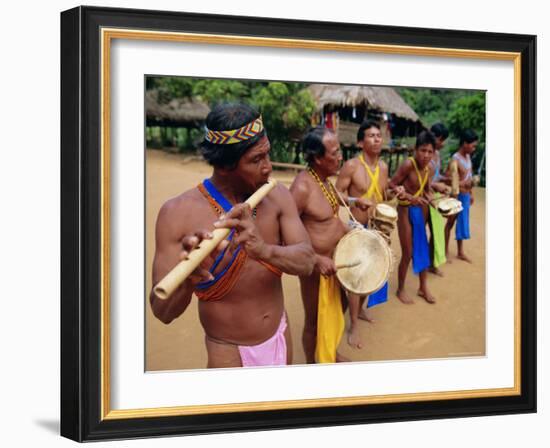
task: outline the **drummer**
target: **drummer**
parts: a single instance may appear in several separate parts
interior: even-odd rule
[[[434,153],[435,139],[432,133],[428,131],[422,131],[417,136],[414,154],[400,165],[390,182],[390,188],[395,189],[403,185],[405,193],[399,193],[398,220],[398,229],[402,255],[398,270],[398,281],[397,298],[406,305],[415,303],[405,292],[405,281],[409,265],[412,259],[414,273],[419,275],[420,285],[417,294],[431,304],[435,303],[435,299],[428,289],[427,282],[427,270],[430,266],[429,246],[426,234],[426,221],[428,214],[429,202],[433,199],[430,184],[434,174],[434,168],[431,162]]]
[[[205,138],[201,145],[202,153],[209,164],[213,166],[212,176],[196,187],[168,200],[161,208],[156,222],[156,249],[152,268],[153,285],[157,284],[181,259],[186,258],[190,251],[198,247],[203,239],[211,239],[214,228],[226,227],[233,229],[230,239],[220,243],[215,263],[214,256],[208,257],[180,287],[167,300],[161,300],[151,290],[150,301],[154,315],[164,323],[169,324],[186,310],[194,292],[198,297],[199,318],[204,329],[209,368],[288,364],[292,356],[289,327],[284,307],[281,274],[308,275],[313,269],[313,252],[307,232],[302,224],[289,191],[279,183],[254,210],[242,202],[268,180],[272,169],[269,156],[270,144],[260,116],[257,111],[244,104],[224,104],[214,108],[207,117]]]
[[[320,126],[309,130],[303,138],[301,150],[305,157],[308,165],[308,169],[298,174],[290,188],[303,223],[310,237],[315,253],[315,267],[312,275],[300,275],[301,292],[305,313],[305,321],[302,339],[307,363],[348,361],[336,352],[344,329],[344,318],[340,286],[335,276],[336,268],[332,258],[334,250],[339,240],[350,230],[338,216],[339,204],[337,194],[328,178],[338,172],[342,159],[339,141],[332,130]],[[364,201],[359,201],[359,206],[367,207]]]
[[[445,247],[445,222],[443,217],[435,207],[430,206],[429,220],[430,234],[430,241],[429,239],[431,260],[430,272],[442,277],[444,275],[439,267],[446,262]],[[434,155],[431,162],[434,168],[434,174],[431,185],[436,199],[442,194],[448,193],[450,189],[446,183],[447,179],[442,169],[441,162],[441,151],[449,134],[447,127],[443,123],[437,122],[430,129],[435,138]]]
[[[345,162],[339,174],[336,184],[336,188],[345,195],[350,198],[353,204],[353,198],[360,198],[366,201],[371,207],[387,199],[388,179],[388,166],[380,157],[382,146],[382,138],[379,124],[371,120],[367,120],[360,127],[357,134],[357,145],[361,150],[358,156]],[[373,321],[372,317],[363,307],[365,296],[361,297],[352,293],[348,293],[348,298],[350,309],[350,327],[348,337],[348,342],[352,347],[361,348],[362,346],[359,336],[358,319]],[[368,297],[367,308],[386,302],[388,298],[388,286],[386,282],[382,288]],[[354,204],[351,209],[355,219],[365,226],[373,210],[364,210]]]
[[[479,139],[476,133],[472,129],[467,129],[461,133],[459,144],[459,150],[453,154],[452,159],[456,164],[458,169],[459,189],[458,200],[461,201],[463,210],[458,215],[452,216],[448,219],[445,229],[446,248],[447,256],[451,229],[456,221],[457,258],[470,263],[473,261],[464,253],[463,241],[470,238],[469,213],[470,207],[474,202],[473,191],[473,175],[471,155],[475,150]],[[449,164],[447,176],[450,176],[450,164]]]

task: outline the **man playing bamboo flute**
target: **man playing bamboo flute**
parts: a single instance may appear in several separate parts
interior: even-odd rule
[[[291,362],[291,345],[289,328],[284,308],[281,274],[309,275],[313,268],[313,252],[308,235],[301,222],[291,195],[285,187],[279,184],[252,210],[244,201],[269,179],[272,169],[269,156],[270,146],[260,115],[249,106],[241,104],[226,104],[213,108],[206,120],[206,135],[200,147],[205,158],[213,167],[212,176],[194,188],[166,202],[159,212],[156,227],[156,249],[152,272],[154,285],[204,240],[212,237],[211,231],[216,228],[231,228],[230,236],[218,246],[217,252],[206,259],[167,300],[161,300],[151,291],[150,301],[154,315],[167,325],[187,309],[194,292],[199,300],[199,317],[205,332],[205,341],[209,368],[287,364]]]
[[[373,210],[365,209],[356,206],[356,198],[360,198],[372,207],[386,199],[386,192],[388,185],[388,165],[380,159],[382,147],[382,139],[380,127],[376,122],[370,120],[363,123],[358,130],[357,139],[357,144],[361,149],[359,156],[349,160],[344,164],[336,182],[336,188],[351,200],[351,210],[356,220],[365,226]],[[364,308],[363,303],[366,298],[352,293],[348,293],[350,312],[350,327],[348,337],[348,342],[352,347],[361,348],[362,346],[359,335],[358,318],[369,321],[373,320]],[[367,308],[386,302],[388,298],[388,286],[386,282],[379,290],[368,296]]]
[[[452,216],[448,219],[445,229],[447,256],[451,229],[456,221],[457,258],[465,261],[471,263],[471,259],[464,253],[463,241],[470,238],[469,213],[470,207],[474,202],[473,192],[472,189],[474,184],[471,155],[475,150],[479,140],[477,134],[472,130],[468,129],[461,133],[459,145],[459,150],[453,155],[447,171],[447,176],[450,177],[453,163],[458,171],[459,189],[458,200],[460,200],[463,209],[458,215]]]
[[[349,229],[338,216],[339,202],[337,194],[328,178],[338,172],[342,159],[339,142],[333,131],[326,128],[318,127],[310,130],[304,137],[302,143],[302,151],[308,163],[308,168],[297,176],[290,188],[303,223],[309,234],[315,253],[315,267],[312,274],[300,276],[301,293],[305,312],[305,322],[302,340],[307,362],[312,363],[316,361],[320,363],[342,361],[346,360],[336,352],[345,327],[340,285],[336,277],[336,267],[332,258],[334,250],[338,242]]]
[[[433,134],[428,131],[422,131],[417,137],[415,146],[414,157],[410,157],[400,166],[390,182],[390,188],[396,188],[401,185],[405,188],[405,192],[399,194],[398,219],[398,230],[402,254],[398,270],[398,283],[397,296],[402,303],[409,304],[415,303],[405,292],[405,282],[409,265],[412,259],[414,273],[419,275],[420,285],[417,294],[431,304],[435,303],[435,299],[430,292],[427,285],[427,270],[430,266],[430,258],[429,247],[426,232],[426,221],[428,214],[429,203],[432,199],[432,193],[430,187],[430,183],[434,173],[434,169],[431,163],[434,151],[435,141]]]

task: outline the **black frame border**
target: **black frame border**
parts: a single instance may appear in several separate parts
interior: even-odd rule
[[[536,205],[536,36],[526,35],[293,20],[95,7],[78,7],[61,13],[61,326],[61,435],[79,441],[292,428],[536,412],[536,300],[537,296]],[[521,54],[521,353],[521,395],[512,396],[282,410],[259,411],[182,416],[101,420],[101,269],[101,181],[100,177],[101,161],[101,62],[100,31],[102,27],[262,37],[333,41],[510,52]]]

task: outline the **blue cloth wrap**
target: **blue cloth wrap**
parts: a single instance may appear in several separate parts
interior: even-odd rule
[[[462,205],[463,209],[458,215],[456,225],[456,240],[465,240],[470,239],[469,213],[470,209],[470,193],[459,193],[458,198]]]
[[[374,306],[388,301],[388,281],[382,287],[373,293],[368,296],[367,301],[367,308],[370,308]],[[363,224],[365,228],[368,228],[367,224]]]
[[[232,207],[231,203],[222,195],[210,181],[209,179],[205,179],[203,182],[204,187],[211,196],[223,209],[226,213],[230,211]],[[201,290],[206,290],[217,282],[227,272],[234,262],[241,249],[240,244],[234,252],[230,261],[223,270],[214,275],[213,280],[200,282],[196,285],[196,289]],[[209,272],[213,274],[227,252],[229,246],[227,246],[216,258],[212,266],[210,267]],[[230,241],[234,238],[235,231],[232,229],[227,239]]]
[[[370,308],[376,305],[381,304],[387,301],[388,299],[388,282],[386,282],[380,289],[373,293],[368,296],[367,303],[367,308]]]
[[[421,206],[411,206],[408,207],[409,220],[412,228],[412,255],[413,273],[418,274],[426,269],[430,266],[430,254],[428,241],[426,233],[425,223],[423,210]]]

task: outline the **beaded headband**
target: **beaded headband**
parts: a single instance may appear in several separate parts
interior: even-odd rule
[[[232,130],[226,130],[222,131],[210,130],[206,127],[205,128],[206,133],[205,140],[214,144],[236,144],[250,139],[261,133],[264,129],[262,118],[261,116],[240,128]]]

